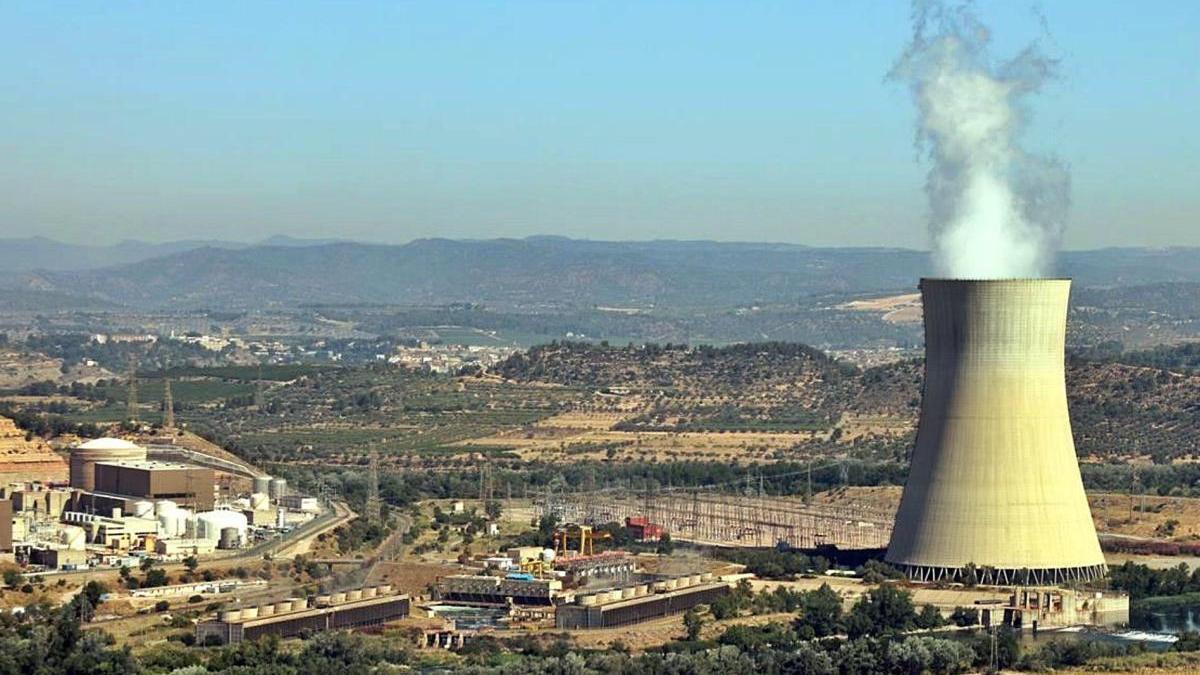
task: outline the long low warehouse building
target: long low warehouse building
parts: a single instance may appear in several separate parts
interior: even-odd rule
[[[275,635],[283,638],[294,637],[305,631],[313,632],[374,627],[409,616],[410,600],[409,595],[391,595],[391,586],[382,586],[316,597],[311,608],[305,600],[288,600],[262,606],[221,612],[216,619],[199,622],[196,627],[196,644],[234,644],[244,641],[254,641],[266,635]]]
[[[637,623],[660,617],[683,612],[698,605],[710,603],[729,594],[732,588],[726,583],[702,583],[675,590],[642,594],[636,591],[634,597],[628,598],[626,593],[618,591],[616,597],[610,592],[605,603],[597,595],[576,597],[576,604],[561,605],[556,609],[555,622],[558,629],[606,628]]]

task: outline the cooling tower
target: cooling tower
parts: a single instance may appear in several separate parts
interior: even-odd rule
[[[975,565],[980,583],[1052,584],[1101,578],[1106,569],[1083,488],[1069,421],[1064,374],[1064,347],[1070,280],[1060,279],[973,281],[926,279],[921,282],[926,340],[925,383],[918,431],[909,474],[885,559],[917,581],[961,580],[965,567]]]

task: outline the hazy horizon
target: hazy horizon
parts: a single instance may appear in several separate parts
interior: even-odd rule
[[[782,4],[319,4],[98,5],[87,3],[9,3],[0,12],[5,66],[0,69],[0,99],[6,122],[0,188],[0,237],[40,236],[73,243],[205,239],[253,242],[274,235],[398,244],[421,238],[481,239],[546,235],[611,241],[673,239],[930,249],[924,186],[927,163],[914,147],[914,114],[903,87],[884,79],[911,35],[909,4],[842,3],[825,7]],[[1119,246],[1200,246],[1200,143],[1193,124],[1200,114],[1200,5],[1164,2],[1146,9],[1114,3],[1058,2],[1034,11],[993,0],[976,4],[1002,54],[1035,40],[1063,70],[1031,104],[1034,122],[1023,132],[1031,149],[1057,157],[1070,168],[1073,196],[1062,249],[1079,250]]]

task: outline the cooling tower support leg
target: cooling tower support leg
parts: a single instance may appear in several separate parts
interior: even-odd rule
[[[1078,582],[1093,582],[1102,579],[1107,573],[1106,564],[1080,567],[1037,569],[1000,569],[981,567],[975,570],[976,582],[983,585],[1023,585],[1054,586]],[[911,580],[928,583],[945,582],[965,582],[969,573],[963,568],[908,565],[899,564],[895,566]]]

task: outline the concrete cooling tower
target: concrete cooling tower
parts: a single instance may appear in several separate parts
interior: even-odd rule
[[[1064,352],[1069,279],[979,281],[927,279],[921,281],[926,341],[925,383],[917,437],[908,477],[885,560],[918,581],[961,580],[966,566],[974,564],[980,583],[1054,584],[1102,578],[1106,570],[1083,487],[1068,416],[1064,370]]]

